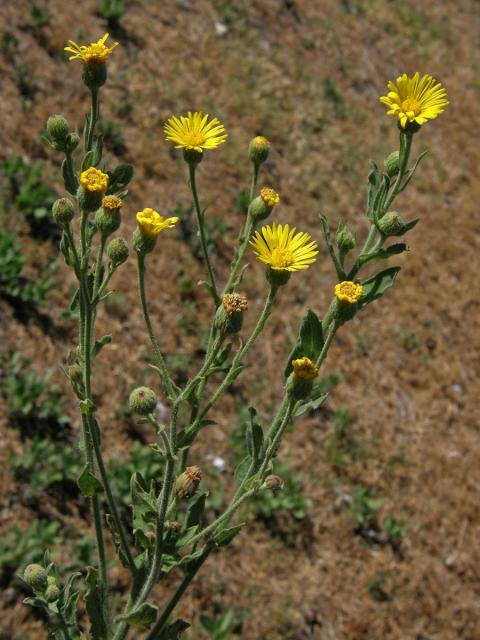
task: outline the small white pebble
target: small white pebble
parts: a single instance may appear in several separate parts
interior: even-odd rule
[[[168,414],[167,408],[163,403],[159,402],[158,401],[156,407],[157,415],[159,420],[162,421],[166,419]]]
[[[215,457],[214,458],[212,462],[212,463],[215,468],[221,471],[225,468],[225,460],[221,457],[217,457],[219,456]]]
[[[221,22],[216,22],[215,25],[215,31],[217,36],[222,37],[228,33],[229,29],[228,29],[227,25]]]

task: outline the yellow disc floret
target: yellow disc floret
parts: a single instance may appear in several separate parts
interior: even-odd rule
[[[316,365],[307,357],[303,357],[292,361],[293,370],[295,375],[298,379],[311,381],[318,375],[318,369]]]
[[[208,121],[209,116],[201,114],[203,112],[188,112],[188,116],[171,117],[164,126],[164,130],[167,140],[175,143],[175,148],[193,149],[198,152],[202,153],[204,149],[214,149],[224,142],[227,137],[224,127],[216,117]]]
[[[101,193],[106,191],[108,187],[109,181],[109,176],[100,170],[90,166],[90,168],[82,172],[80,176],[80,184],[88,193]]]
[[[272,189],[268,187],[263,187],[260,191],[260,196],[265,204],[270,207],[272,207],[280,203],[280,198],[279,194]]]
[[[64,48],[64,50],[75,55],[70,56],[69,60],[80,59],[85,65],[92,65],[104,63],[118,43],[116,42],[110,47],[105,44],[105,42],[110,35],[107,33],[96,42],[92,43],[89,45],[79,45],[70,39],[68,42],[68,46]]]
[[[391,81],[388,83],[389,93],[385,96],[380,97],[380,101],[389,108],[387,115],[392,115],[397,117],[403,130],[410,123],[414,122],[422,126],[427,120],[435,118],[442,113],[449,103],[446,98],[446,89],[431,76],[425,75],[420,79],[418,71],[412,78],[404,74],[396,79],[396,84]]]
[[[156,211],[150,208],[145,208],[144,210],[137,213],[136,218],[139,227],[142,233],[151,238],[156,237],[162,230],[172,228],[176,225],[179,219],[178,217],[174,217],[166,218],[162,216]]]
[[[278,225],[274,222],[272,226],[268,225],[262,227],[261,232],[256,231],[254,236],[250,242],[258,260],[268,265],[274,270],[295,271],[307,268],[316,261],[317,245],[315,241],[311,241],[311,236],[303,232],[296,233],[296,228],[291,228],[287,225]]]
[[[356,283],[351,281],[343,281],[335,286],[335,295],[338,301],[350,304],[356,304],[361,297],[363,293],[363,289],[362,285]]]

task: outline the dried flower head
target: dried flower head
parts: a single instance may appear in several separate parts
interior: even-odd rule
[[[123,201],[115,195],[107,195],[102,200],[102,208],[109,212],[117,210],[123,206]]]
[[[287,225],[278,225],[274,222],[272,226],[268,225],[262,227],[261,232],[256,231],[254,236],[250,243],[258,260],[270,266],[272,270],[289,271],[295,271],[309,268],[316,260],[315,256],[318,254],[316,241],[311,241],[311,236],[303,232],[296,233],[296,228],[291,228]]]
[[[344,302],[350,304],[356,304],[361,297],[363,293],[363,289],[362,285],[351,281],[343,281],[335,286],[335,296],[340,302]]]
[[[318,369],[316,365],[307,357],[303,357],[292,361],[292,364],[295,377],[302,380],[313,380],[318,374]]]
[[[195,493],[202,478],[202,474],[200,468],[197,466],[191,466],[186,468],[184,472],[180,474],[177,478],[175,486],[175,491],[178,498],[183,499],[188,499]]]
[[[175,148],[192,149],[200,153],[205,149],[214,149],[224,142],[227,137],[224,126],[220,123],[218,119],[214,118],[208,122],[208,114],[204,115],[200,112],[188,112],[188,116],[171,117],[164,126],[164,130],[167,140],[175,143]]]
[[[104,63],[118,44],[116,41],[110,48],[105,43],[110,34],[107,33],[96,42],[92,43],[89,45],[79,45],[70,39],[68,42],[69,46],[65,47],[64,50],[75,55],[69,56],[69,60],[73,60],[77,59],[81,60],[84,64],[89,66]]]
[[[162,216],[156,211],[150,208],[145,208],[144,210],[137,213],[136,218],[139,227],[142,233],[149,237],[154,238],[163,230],[173,228],[177,223],[179,219],[178,217],[174,217],[166,218]]]
[[[385,96],[380,97],[380,101],[389,108],[388,115],[392,115],[397,117],[403,130],[410,123],[414,122],[419,125],[423,125],[427,120],[435,118],[442,113],[449,103],[446,99],[446,89],[431,76],[425,75],[420,79],[418,71],[412,78],[404,74],[396,79],[396,84],[391,81],[388,83],[389,93]]]
[[[230,293],[222,295],[222,304],[225,310],[229,316],[245,311],[248,307],[248,301],[246,297],[241,295],[237,293]]]
[[[93,167],[91,167],[81,173],[80,178],[80,183],[85,190],[90,193],[101,193],[106,191],[108,187],[109,181],[109,176],[100,170]]]

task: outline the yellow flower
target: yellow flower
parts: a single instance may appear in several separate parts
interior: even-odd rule
[[[110,212],[118,209],[123,206],[123,201],[116,196],[112,195],[107,195],[102,200],[102,205],[103,209]]]
[[[397,117],[402,128],[406,127],[407,123],[415,122],[419,125],[423,125],[427,120],[435,118],[442,113],[444,109],[449,103],[446,99],[446,89],[431,76],[425,75],[420,79],[418,71],[411,79],[406,73],[396,79],[396,84],[391,81],[388,83],[389,93],[385,96],[380,97],[380,101],[389,108],[387,113]]]
[[[71,40],[67,41],[70,46],[65,47],[63,50],[75,54],[69,57],[69,60],[80,59],[85,65],[94,65],[104,63],[118,44],[116,41],[110,48],[104,43],[109,36],[110,35],[107,33],[95,43],[92,43],[87,46],[78,44]]]
[[[224,126],[220,123],[218,119],[214,118],[207,123],[209,116],[198,112],[193,113],[189,112],[187,117],[182,116],[179,118],[173,115],[164,126],[164,131],[166,135],[166,139],[176,144],[175,148],[193,149],[198,152],[202,153],[204,149],[214,149],[224,142],[227,137]]]
[[[302,380],[313,380],[318,374],[318,368],[310,359],[306,357],[301,358],[292,361],[293,370],[296,377]]]
[[[90,168],[82,172],[80,176],[80,183],[85,190],[91,193],[105,192],[108,187],[109,179],[108,175],[104,173],[100,170],[93,167]]]
[[[263,201],[267,206],[272,207],[276,205],[280,202],[280,198],[279,194],[272,189],[267,187],[263,187],[260,191],[260,195]]]
[[[361,297],[363,293],[363,289],[362,285],[356,283],[351,281],[343,281],[335,286],[335,294],[337,299],[341,302],[345,302],[349,304],[355,304]]]
[[[150,208],[147,208],[136,214],[136,219],[139,227],[143,234],[154,239],[162,230],[172,228],[175,226],[179,219],[178,217],[165,218],[156,211]]]
[[[314,263],[318,254],[316,242],[312,241],[309,234],[302,232],[296,233],[296,228],[291,228],[287,225],[278,225],[274,221],[273,226],[267,225],[261,228],[261,235],[257,230],[250,243],[259,261],[269,265],[273,270],[286,271],[290,272],[309,268],[310,264]]]

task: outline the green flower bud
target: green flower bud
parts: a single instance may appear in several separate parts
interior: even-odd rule
[[[397,150],[391,153],[384,161],[384,171],[387,176],[391,178],[397,175],[399,171],[399,151]]]
[[[66,150],[70,151],[70,152],[74,151],[77,147],[80,141],[80,137],[78,133],[74,132],[73,132],[68,135],[66,142]]]
[[[318,374],[318,368],[312,360],[305,356],[303,357],[292,361],[293,370],[287,381],[287,391],[292,398],[296,400],[302,400],[308,398],[313,388],[313,382]]]
[[[270,146],[268,139],[263,136],[257,136],[251,140],[248,151],[251,162],[258,167],[267,160],[269,154]]]
[[[116,268],[127,260],[129,254],[129,250],[127,242],[121,238],[115,238],[110,241],[107,247],[107,254],[113,268]]]
[[[67,374],[72,383],[77,384],[83,384],[83,374],[82,369],[76,362],[68,367]]]
[[[56,223],[60,226],[65,226],[73,219],[75,211],[73,203],[69,199],[65,198],[62,198],[55,201],[52,206],[52,215]]]
[[[253,220],[256,222],[266,219],[270,214],[274,206],[280,202],[280,196],[272,189],[268,187],[263,187],[260,191],[260,195],[252,200],[249,209],[249,213]]]
[[[222,295],[222,303],[217,310],[215,321],[216,326],[224,337],[240,332],[243,322],[243,312],[247,309],[248,305],[247,298],[236,293],[231,293]]]
[[[183,151],[184,160],[190,165],[198,165],[202,161],[203,157],[203,152],[195,149],[188,148],[184,148]]]
[[[97,229],[105,236],[111,235],[114,232],[119,228],[121,222],[120,209],[116,209],[112,210],[106,209],[103,206],[98,209],[95,217],[95,221]]]
[[[178,499],[188,499],[192,497],[196,491],[202,478],[202,474],[200,468],[197,466],[186,467],[184,472],[177,477],[175,485],[175,492]]]
[[[155,247],[158,236],[150,236],[142,232],[138,226],[134,231],[132,239],[133,249],[140,255],[144,255],[151,252]]]
[[[388,236],[396,236],[403,235],[408,227],[406,223],[400,214],[396,212],[387,212],[378,222],[378,228],[383,235]]]
[[[47,580],[48,586],[55,585],[56,585],[56,577],[52,575],[48,575]]]
[[[272,287],[277,288],[283,286],[287,284],[291,276],[291,272],[285,269],[274,269],[268,265],[266,272],[267,281],[269,282]]]
[[[53,115],[48,118],[47,123],[47,132],[51,140],[62,148],[58,149],[59,150],[64,149],[69,133],[69,127],[66,119],[61,115]]]
[[[23,576],[24,580],[28,584],[32,587],[34,591],[42,593],[47,589],[48,583],[48,576],[46,571],[41,565],[37,564],[30,564],[25,568]]]
[[[336,243],[339,250],[342,255],[346,255],[350,251],[356,246],[356,240],[354,235],[350,229],[347,224],[340,224],[336,232]]]
[[[53,584],[48,586],[44,594],[44,598],[48,603],[52,603],[58,600],[61,594],[61,592],[59,588],[56,584]]]
[[[103,193],[95,191],[91,191],[86,189],[81,185],[78,189],[76,196],[79,206],[81,210],[87,213],[95,212],[101,205]]]
[[[85,84],[90,90],[97,89],[105,84],[107,77],[107,68],[105,62],[98,62],[96,63],[85,64],[83,70],[82,78]]]
[[[155,411],[157,403],[157,399],[153,390],[147,387],[138,387],[130,393],[129,404],[131,410],[143,416],[147,416]]]

